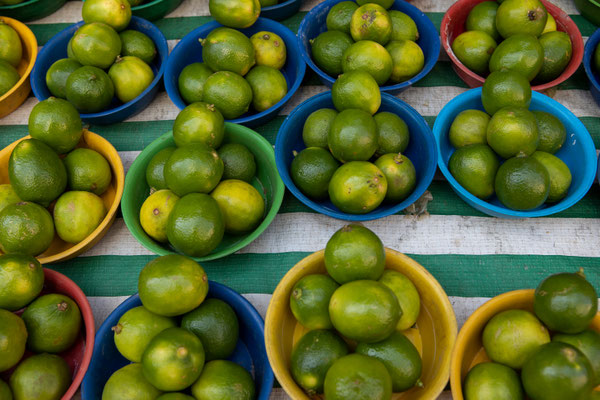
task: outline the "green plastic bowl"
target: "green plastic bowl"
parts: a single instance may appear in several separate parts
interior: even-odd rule
[[[0,15],[16,19],[22,22],[26,22],[43,18],[53,13],[62,7],[67,0],[26,0],[18,4],[0,6]]]
[[[257,173],[252,184],[263,196],[266,202],[265,217],[261,224],[253,231],[244,235],[233,235],[225,234],[223,240],[215,250],[206,256],[193,258],[198,262],[215,260],[236,252],[249,244],[259,236],[272,222],[280,207],[284,196],[284,185],[277,171],[273,147],[266,139],[247,127],[226,122],[225,137],[223,143],[239,143],[245,145],[254,154],[257,165]],[[133,163],[126,176],[121,206],[123,217],[129,231],[144,247],[158,255],[176,254],[178,252],[167,243],[163,244],[156,241],[147,235],[141,226],[139,219],[139,212],[143,203],[148,196],[150,189],[146,181],[146,168],[153,156],[159,151],[167,147],[175,145],[171,130],[155,140],[143,150]]]
[[[177,8],[181,4],[183,0],[150,0],[145,3],[138,6],[132,7],[132,14],[139,17],[150,21],[154,21],[162,18]]]
[[[600,0],[574,0],[575,5],[578,10],[584,17],[595,25],[600,27]]]

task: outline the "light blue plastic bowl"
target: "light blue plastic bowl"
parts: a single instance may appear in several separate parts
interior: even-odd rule
[[[595,101],[600,107],[600,74],[593,65],[593,59],[594,53],[597,47],[600,43],[600,28],[588,39],[584,49],[583,63],[586,74],[590,82],[590,90]]]
[[[566,128],[567,136],[565,144],[555,155],[567,164],[572,174],[572,183],[566,198],[555,204],[545,204],[536,209],[528,211],[518,211],[510,209],[501,204],[495,196],[486,201],[478,198],[467,191],[457,182],[448,169],[448,162],[455,149],[450,143],[448,137],[449,128],[457,115],[461,112],[468,109],[484,110],[481,101],[481,88],[477,88],[468,91],[454,98],[444,107],[436,118],[433,131],[437,142],[438,152],[438,166],[458,196],[477,210],[492,216],[507,218],[518,218],[547,216],[567,209],[579,201],[589,190],[595,178],[597,161],[596,152],[592,138],[584,125],[565,107],[558,102],[537,92],[533,92],[530,110],[538,110],[548,112],[559,118]]]

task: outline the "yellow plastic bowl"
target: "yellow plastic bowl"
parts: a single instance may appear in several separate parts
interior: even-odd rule
[[[453,400],[463,400],[462,384],[466,375],[472,367],[480,363],[490,361],[483,347],[481,339],[482,332],[485,326],[490,319],[497,314],[503,311],[514,309],[521,309],[533,312],[534,290],[531,289],[508,292],[493,298],[478,308],[467,320],[461,329],[452,355],[451,372],[450,380]],[[591,329],[600,332],[600,313],[598,313],[592,322]]]
[[[42,254],[37,257],[41,264],[46,264],[64,261],[77,256],[93,247],[108,231],[114,220],[122,197],[124,186],[124,171],[121,159],[117,151],[107,140],[92,132],[84,130],[81,140],[77,147],[89,148],[95,150],[107,159],[112,171],[112,181],[105,193],[101,196],[108,211],[103,221],[88,237],[78,244],[67,243],[63,241],[56,235],[50,247]],[[14,142],[0,151],[0,184],[10,183],[8,173],[8,164],[10,155],[15,146],[22,140],[30,138],[29,135]]]
[[[402,393],[394,393],[393,399],[429,400],[434,399],[444,390],[449,378],[451,353],[457,336],[457,325],[454,311],[446,294],[440,284],[425,268],[409,257],[394,250],[386,249],[386,268],[403,273],[414,283],[421,297],[421,311],[415,327],[404,332],[415,345],[421,354],[423,361],[423,370],[421,378],[424,385],[421,389],[416,387]],[[293,285],[308,274],[326,273],[324,262],[324,251],[319,251],[303,259],[286,274],[276,288],[267,311],[265,325],[265,339],[268,358],[277,379],[289,396],[295,400],[310,400],[306,393],[294,382],[289,369],[291,354],[294,344],[307,332],[295,319],[289,307],[289,300]]]
[[[35,63],[37,56],[38,48],[38,44],[34,34],[26,25],[12,18],[0,16],[0,20],[2,20],[16,31],[21,39],[23,51],[23,55],[20,63],[16,69],[21,77],[17,84],[6,93],[0,97],[0,118],[9,114],[19,107],[27,98],[31,90],[30,81],[29,77]]]

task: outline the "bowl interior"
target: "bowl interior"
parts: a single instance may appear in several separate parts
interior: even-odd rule
[[[67,0],[26,0],[17,4],[0,6],[0,15],[5,15],[19,20],[23,22],[40,19],[53,13],[59,9]]]
[[[216,298],[226,302],[233,308],[237,315],[240,329],[239,339],[234,354],[228,359],[241,365],[253,375],[256,387],[257,399],[262,400],[267,400],[273,384],[273,374],[267,359],[264,340],[264,322],[253,306],[239,294],[226,286],[210,281],[208,298]],[[111,328],[116,325],[123,314],[130,309],[143,305],[137,294],[126,300],[113,311],[98,330],[92,361],[82,387],[83,399],[100,399],[105,384],[109,377],[118,369],[130,363],[118,351],[114,343],[114,335]]]
[[[572,175],[572,183],[566,198],[555,204],[545,204],[534,210],[528,211],[515,211],[506,207],[494,196],[486,201],[480,199],[466,191],[454,178],[448,169],[448,162],[455,149],[450,143],[448,136],[449,129],[456,116],[461,112],[468,109],[476,109],[484,111],[481,101],[481,88],[470,90],[458,96],[449,102],[442,110],[436,119],[434,127],[434,132],[438,144],[440,169],[458,195],[480,211],[496,216],[527,217],[549,215],[572,206],[586,194],[594,180],[596,164],[596,151],[590,135],[584,125],[567,109],[556,101],[537,92],[533,92],[530,110],[540,110],[553,114],[563,123],[567,132],[567,138],[563,146],[555,155],[568,165]]]
[[[456,318],[447,296],[435,278],[418,263],[403,254],[386,249],[386,268],[398,271],[406,275],[417,286],[421,299],[421,311],[415,327],[404,332],[420,351],[423,361],[423,370],[421,379],[425,385],[421,388],[415,387],[406,392],[394,394],[393,399],[418,399],[427,400],[435,398],[442,392],[448,380],[450,364],[450,357],[457,333]],[[265,334],[269,359],[278,381],[289,395],[296,400],[308,400],[309,398],[294,381],[289,370],[291,353],[295,343],[307,332],[295,319],[289,306],[289,299],[294,285],[303,277],[310,274],[326,273],[323,250],[304,258],[286,274],[275,290],[267,313]]]
[[[34,66],[37,56],[38,46],[36,38],[29,28],[24,24],[14,19],[6,17],[0,17],[5,23],[13,28],[18,33],[22,46],[22,58],[17,68],[20,78],[16,85],[0,97],[0,102],[6,99],[17,91],[22,86],[28,82],[30,74]],[[0,117],[5,116],[4,112],[0,111]],[[0,13],[3,11],[0,7]]]
[[[288,189],[301,201],[314,210],[337,218],[351,220],[369,220],[393,214],[402,210],[417,200],[429,186],[435,173],[437,156],[435,146],[435,140],[427,123],[413,108],[393,96],[383,93],[381,106],[378,112],[386,111],[394,113],[404,120],[408,126],[410,134],[410,142],[404,154],[413,162],[417,173],[417,185],[411,195],[399,204],[383,203],[375,210],[369,213],[360,215],[347,214],[341,211],[328,200],[317,202],[307,197],[299,190],[290,177],[289,169],[294,157],[294,151],[299,152],[306,148],[302,138],[302,132],[305,121],[312,112],[322,108],[335,108],[331,99],[331,92],[325,92],[309,99],[293,110],[283,123],[278,134],[276,144],[276,152],[277,166],[280,174]]]
[[[257,167],[257,174],[251,183],[259,192],[265,201],[265,217],[261,224],[252,232],[241,235],[234,235],[226,234],[217,248],[207,256],[194,259],[198,261],[206,261],[216,259],[232,253],[242,248],[258,237],[272,221],[280,207],[283,198],[284,188],[275,166],[273,148],[264,138],[248,128],[230,123],[226,123],[225,138],[223,143],[240,143],[246,146],[255,156]],[[145,247],[157,254],[162,255],[177,252],[167,244],[158,243],[145,233],[139,221],[139,213],[142,205],[148,196],[150,189],[146,181],[145,171],[152,157],[159,151],[167,147],[175,147],[172,132],[167,132],[147,146],[136,159],[128,171],[122,208],[123,216],[128,228],[135,238]]]
[[[181,4],[182,0],[152,0],[143,4],[133,7],[132,8],[132,14],[139,17],[152,21],[159,19],[163,17],[175,9]]]
[[[107,190],[101,197],[107,210],[107,214],[99,226],[83,241],[77,244],[66,243],[55,234],[54,240],[48,249],[43,253],[37,257],[42,264],[57,262],[71,258],[81,253],[99,241],[104,235],[114,220],[121,198],[123,192],[124,180],[124,175],[122,162],[116,150],[107,140],[92,132],[84,130],[81,140],[77,147],[89,148],[98,152],[106,158],[111,168],[112,176],[111,182]],[[10,183],[8,172],[8,162],[13,149],[21,141],[31,137],[27,136],[16,141],[0,151],[0,184]]]

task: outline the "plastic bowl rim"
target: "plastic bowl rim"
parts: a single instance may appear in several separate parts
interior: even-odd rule
[[[0,15],[0,19],[10,21],[10,23],[20,27],[18,28],[30,34],[27,38],[22,37],[20,33],[17,32],[22,41],[31,41],[32,47],[32,53],[25,73],[21,76],[19,80],[10,90],[0,97],[0,102],[6,99],[13,94],[28,80],[29,80],[33,70],[34,69],[38,54],[38,44],[37,39],[29,27],[25,24],[15,19],[9,17],[1,16]],[[30,0],[33,1],[40,1],[38,0]],[[2,9],[0,6],[0,13]]]

